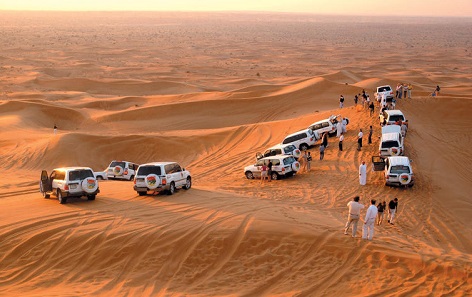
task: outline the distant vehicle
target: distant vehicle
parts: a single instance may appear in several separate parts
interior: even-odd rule
[[[263,154],[259,153],[256,154],[256,159],[260,159],[264,157],[266,157],[278,155],[292,155],[296,158],[300,157],[301,153],[301,152],[295,145],[291,144],[278,144],[276,145],[271,147],[266,150],[265,150]]]
[[[380,124],[383,124],[385,118],[385,121],[388,126],[389,125],[394,124],[397,122],[405,122],[405,117],[401,110],[385,110],[379,114],[379,118]]]
[[[106,180],[107,178],[107,171],[94,171],[93,173],[96,179],[99,180]]]
[[[393,90],[392,89],[390,85],[385,85],[383,86],[378,86],[374,95],[377,101],[379,102],[383,99],[381,98],[385,98],[386,102],[390,102],[393,100],[394,96]]]
[[[272,169],[271,179],[274,180],[280,179],[282,177],[291,176],[298,172],[300,168],[300,164],[293,156],[287,155],[278,155],[274,156],[271,156],[259,159],[255,164],[244,167],[244,173],[247,179],[261,178],[261,169],[263,164],[268,164],[270,160],[273,164]]]
[[[133,180],[136,174],[136,171],[139,165],[128,161],[119,161],[113,160],[108,167],[107,172],[107,179],[116,179]]]
[[[320,137],[318,134],[314,132],[310,129],[305,129],[291,134],[286,137],[282,142],[282,144],[292,144],[296,147],[303,151],[307,150],[309,147],[313,146]]]
[[[382,157],[404,155],[404,139],[401,133],[401,129],[399,125],[388,125],[381,128],[382,133],[379,145],[379,155]]]
[[[385,183],[388,186],[405,186],[412,187],[415,182],[413,171],[410,162],[409,158],[404,156],[394,156],[388,157],[384,159],[379,156],[372,156],[373,170],[376,171],[384,171]]]
[[[323,135],[321,134],[327,132],[329,136],[333,136],[336,135],[337,129],[336,125],[340,119],[340,115],[335,116],[334,114],[327,119],[322,120],[314,123],[309,126],[309,130],[310,129],[317,134],[314,135]],[[347,124],[349,124],[349,119],[347,118],[343,118],[346,120]]]
[[[189,171],[181,167],[177,162],[154,162],[152,163],[143,164],[138,167],[134,182],[134,190],[141,196],[146,195],[148,191],[157,192],[166,191],[168,195],[174,194],[177,188],[181,188],[187,190],[191,188],[192,184],[192,179]]]
[[[40,191],[44,198],[48,198],[52,195],[56,196],[61,204],[65,204],[69,198],[86,196],[90,200],[95,200],[96,196],[100,191],[98,182],[93,173],[92,169],[87,167],[66,167],[62,168],[55,168],[49,176],[46,170],[41,171],[40,186]]]

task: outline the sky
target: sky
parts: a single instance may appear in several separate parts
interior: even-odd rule
[[[444,17],[448,16],[465,17],[472,17],[472,0],[0,0],[0,10],[42,10],[65,11],[256,11],[279,12],[298,12],[319,14],[378,15],[429,16]]]

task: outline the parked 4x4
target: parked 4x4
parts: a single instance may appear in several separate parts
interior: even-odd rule
[[[190,189],[192,185],[192,181],[190,172],[181,167],[177,162],[154,162],[140,165],[137,170],[136,176],[134,180],[134,190],[141,196],[146,195],[148,191],[158,192],[165,191],[170,195],[174,194],[176,188],[180,187],[183,189]]]
[[[396,156],[388,157],[384,159],[379,156],[372,156],[373,168],[374,171],[384,171],[385,180],[387,185],[392,186],[407,186],[412,187],[415,181],[413,171],[410,162],[409,158],[404,156]]]
[[[337,129],[337,124],[340,119],[341,119],[339,115],[337,116],[333,115],[328,118],[329,119],[323,119],[325,120],[318,121],[310,125],[309,128],[310,129],[314,132],[315,132],[315,135],[322,135],[322,133],[328,132],[328,136],[332,136],[336,135]],[[349,119],[348,118],[344,118],[346,121],[346,125],[350,124],[349,123]]]
[[[295,158],[299,158],[301,154],[301,151],[292,144],[278,144],[276,145],[271,147],[266,150],[263,154],[259,153],[256,154],[256,159],[262,159],[260,158],[278,155],[293,155]]]
[[[58,168],[53,170],[49,176],[46,170],[41,171],[40,191],[44,198],[48,198],[52,195],[56,196],[61,204],[66,204],[68,197],[79,197],[86,196],[90,200],[95,200],[96,194],[100,192],[98,183],[91,168],[85,167],[66,167],[64,168]]]
[[[293,156],[287,155],[277,155],[263,158],[258,160],[255,164],[244,167],[244,172],[247,179],[261,178],[261,173],[262,165],[265,164],[267,165],[271,160],[272,164],[272,170],[271,179],[276,180],[281,177],[290,176],[294,175],[300,168],[300,164]]]
[[[311,146],[315,145],[316,141],[320,138],[318,134],[314,132],[310,129],[306,129],[293,133],[289,135],[283,140],[282,144],[292,144],[294,145],[302,151],[306,150]]]
[[[133,180],[134,176],[136,175],[136,171],[139,165],[131,162],[125,161],[119,161],[113,160],[108,167],[107,171],[107,175],[108,179],[118,179]]]
[[[382,133],[379,145],[379,154],[381,157],[390,156],[398,156],[404,154],[404,140],[401,134],[401,130],[400,126],[396,125],[388,125],[381,128]]]
[[[390,85],[385,85],[383,86],[378,86],[374,95],[377,101],[379,102],[383,99],[381,98],[385,98],[386,102],[391,102],[393,99],[393,91]]]
[[[405,117],[401,111],[399,110],[385,110],[379,114],[379,118],[380,124],[383,124],[385,118],[385,124],[388,125],[394,124],[398,121],[401,122],[405,122]]]

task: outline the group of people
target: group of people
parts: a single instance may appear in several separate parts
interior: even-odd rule
[[[266,180],[270,182],[271,180],[272,171],[272,167],[273,165],[271,161],[269,159],[269,162],[267,164],[263,163],[261,167],[261,184]]]
[[[298,160],[300,164],[300,168],[299,173],[312,171],[311,170],[311,165],[312,157],[311,152],[305,150]]]
[[[351,236],[356,238],[357,231],[357,227],[359,220],[363,221],[362,238],[365,239],[372,240],[374,235],[374,225],[381,225],[384,219],[385,213],[388,210],[388,222],[393,225],[396,212],[398,208],[398,198],[395,198],[390,201],[388,205],[388,209],[386,209],[387,207],[386,201],[380,202],[376,207],[376,200],[374,199],[370,200],[370,205],[367,210],[365,216],[363,220],[361,218],[361,210],[364,209],[364,205],[359,202],[360,198],[359,196],[355,196],[352,201],[348,202],[347,205],[349,212],[348,218],[344,230],[344,234],[348,235],[349,228],[352,226]]]
[[[402,97],[405,98],[411,99],[411,92],[413,88],[411,84],[412,83],[398,83],[396,87],[396,89],[395,98],[402,99]]]

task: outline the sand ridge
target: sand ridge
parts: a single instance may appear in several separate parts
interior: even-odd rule
[[[407,18],[397,22],[278,14],[132,13],[0,13],[4,24],[2,30],[0,121],[2,125],[0,161],[5,178],[0,182],[0,296],[364,296],[368,295],[399,296],[431,295],[466,296],[471,290],[472,228],[469,220],[471,207],[471,138],[465,131],[471,127],[471,56],[468,49],[470,22]],[[42,199],[38,190],[39,172],[61,166],[84,165],[101,171],[115,158],[141,163],[160,160],[176,160],[193,173],[194,185],[189,191],[180,190],[174,195],[138,196],[132,189],[132,182],[100,181],[101,192],[93,202],[76,199],[62,206],[54,199]],[[406,154],[412,159],[417,183],[411,190],[385,187],[378,173],[369,172],[366,187],[358,186],[358,165],[377,153],[379,129],[377,114],[370,116],[367,110],[357,111],[352,98],[364,88],[372,97],[375,86],[410,81],[413,85],[413,100],[399,99],[397,106],[409,119],[410,127],[406,140]],[[324,161],[318,160],[318,145],[310,149],[314,157],[312,172],[265,184],[244,178],[243,167],[255,162],[255,154],[282,141],[285,136],[337,113],[350,119],[343,152],[337,151],[337,138],[330,138]],[[358,194],[366,205],[369,199],[388,200],[398,196],[400,203],[397,224],[378,226],[372,243],[342,235],[349,201]],[[374,143],[356,151],[357,130],[374,126]],[[438,83],[443,88],[440,97],[428,96]],[[345,108],[339,109],[338,98],[342,94],[346,97]],[[57,136],[52,133],[54,123],[60,127]]]

